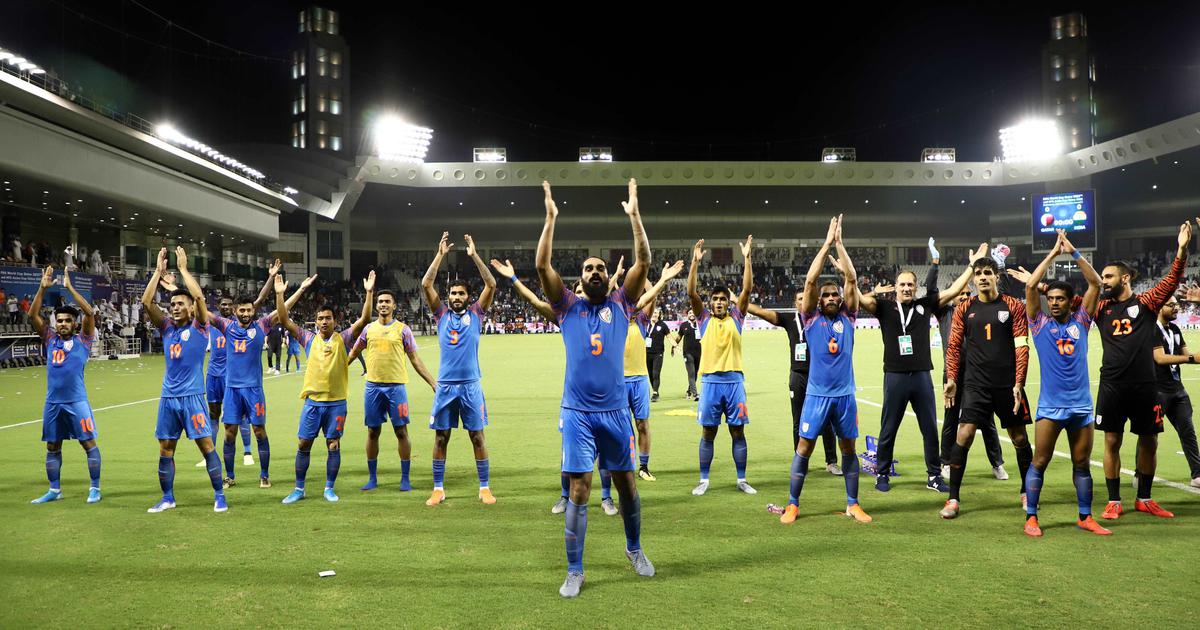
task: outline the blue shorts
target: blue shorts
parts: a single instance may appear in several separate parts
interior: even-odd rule
[[[1044,419],[1053,421],[1061,425],[1063,429],[1072,432],[1082,429],[1093,423],[1092,408],[1048,407],[1038,406],[1036,419]]]
[[[210,427],[207,404],[202,394],[178,397],[162,397],[159,405],[155,437],[161,440],[179,440],[181,433],[185,433],[188,439],[195,440],[213,436],[214,427]]]
[[[648,420],[650,411],[650,385],[648,376],[642,375],[625,377],[625,387],[629,409],[635,420]]]
[[[697,417],[699,424],[703,426],[719,426],[723,416],[727,425],[736,426],[744,425],[749,423],[746,394],[743,382],[731,383],[712,383],[702,382],[700,392]]]
[[[256,426],[264,426],[266,418],[265,409],[265,397],[262,387],[229,387],[225,392],[222,414],[222,422],[227,425],[250,424]]]
[[[562,472],[581,473],[591,472],[598,458],[600,469],[612,471],[632,471],[636,469],[636,442],[627,410],[591,412],[562,408],[560,412],[560,428],[562,432]]]
[[[481,431],[488,423],[486,405],[481,385],[477,380],[472,382],[439,384],[435,392],[429,423],[429,429],[447,430],[459,427],[460,417],[463,428],[469,431]]]
[[[347,416],[347,405],[345,400],[329,402],[319,402],[306,399],[301,412],[299,424],[298,439],[311,440],[316,438],[319,432],[323,431],[326,439],[338,439],[342,437]]]
[[[409,424],[409,409],[405,384],[378,384],[367,381],[365,389],[364,400],[364,422],[367,427],[374,428],[380,427],[386,418],[390,418],[393,427],[400,427]]]
[[[301,348],[298,342],[293,340],[289,344],[287,350],[287,355],[292,355],[299,356],[301,352]]]
[[[206,378],[206,399],[208,403],[222,403],[225,394],[226,384],[225,376],[216,376],[209,374]]]
[[[835,397],[830,397],[807,394],[800,419],[799,436],[809,440],[815,440],[822,432],[827,422],[832,422],[835,433],[841,439],[855,439],[859,436],[857,402],[853,394]]]
[[[89,402],[85,400],[71,403],[56,403],[46,402],[44,408],[42,442],[58,442],[74,439],[82,442],[96,439],[96,433],[93,414]]]

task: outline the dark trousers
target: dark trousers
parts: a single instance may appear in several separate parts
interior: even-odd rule
[[[956,442],[959,425],[959,415],[964,388],[962,384],[957,385],[954,406],[945,410],[941,432],[941,445],[940,460],[943,465],[950,465],[950,452]],[[976,425],[982,435],[986,454],[992,467],[1002,466],[1004,462],[997,430],[994,421],[990,420],[985,423]],[[947,382],[943,376],[943,385]]]
[[[663,355],[661,352],[657,353],[652,353],[647,351],[647,364],[652,393],[658,393],[659,389],[661,372],[663,361]]]
[[[805,373],[790,371],[789,384],[793,425],[793,451],[797,447],[800,433],[800,420],[805,399],[808,379]],[[827,422],[822,432],[821,436],[827,465],[837,463],[838,452],[832,422]]]
[[[267,359],[268,357],[268,367],[278,369],[281,365],[281,345],[277,345],[273,346],[268,343]]]
[[[1168,418],[1178,434],[1182,449],[1190,469],[1190,478],[1200,477],[1200,451],[1192,418],[1193,412],[1190,398],[1182,386],[1159,388],[1159,394],[1163,414]]]
[[[683,357],[688,379],[688,389],[687,393],[693,396],[697,396],[698,392],[696,385],[698,367],[700,360],[699,354],[683,353]]]
[[[912,372],[884,372],[884,400],[881,413],[881,424],[876,456],[879,471],[889,471],[892,465],[895,441],[905,413],[910,404],[917,418],[918,426],[922,436],[927,476],[940,476],[939,447],[939,436],[936,417],[936,404],[930,371]]]

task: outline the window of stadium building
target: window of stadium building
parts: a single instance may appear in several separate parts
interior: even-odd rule
[[[325,230],[318,230],[317,235],[317,258],[326,259],[339,259],[343,257],[343,233],[339,231]]]

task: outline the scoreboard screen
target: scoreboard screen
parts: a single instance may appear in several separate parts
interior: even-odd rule
[[[1048,252],[1054,245],[1057,239],[1056,230],[1063,229],[1074,246],[1079,249],[1095,249],[1097,220],[1093,189],[1083,191],[1032,195],[1032,236],[1034,252]]]

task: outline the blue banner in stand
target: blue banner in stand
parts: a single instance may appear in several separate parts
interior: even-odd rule
[[[0,338],[0,361],[7,361],[13,359],[20,359],[36,357],[40,355],[41,351],[41,342],[38,337],[31,335],[30,336],[11,338]]]
[[[33,297],[40,285],[42,270],[31,267],[0,267],[0,287],[9,295],[15,295],[20,299],[26,296]],[[110,300],[113,290],[106,277],[76,272],[71,274],[71,280],[77,291],[92,303],[101,300]],[[61,286],[62,270],[55,270],[55,285],[47,289],[43,304],[50,306],[58,306],[60,295],[64,303],[72,303],[69,292]]]

